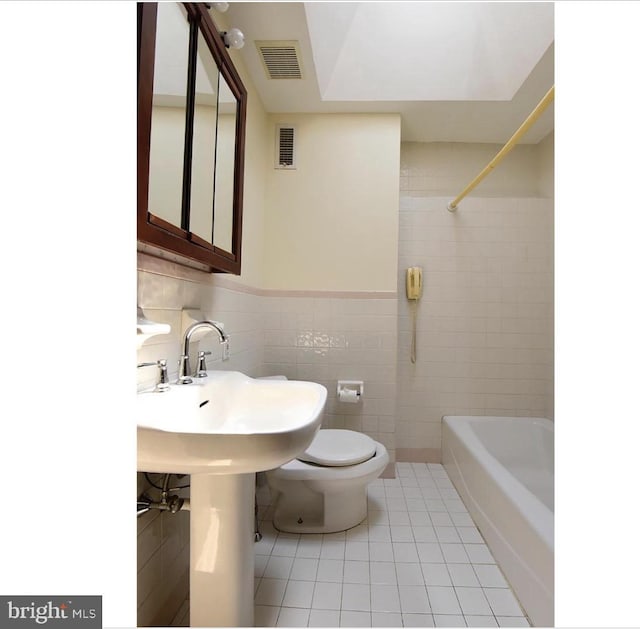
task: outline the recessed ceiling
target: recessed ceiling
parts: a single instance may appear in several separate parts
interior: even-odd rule
[[[240,54],[268,113],[395,112],[402,116],[402,141],[506,142],[553,84],[553,2],[311,2],[233,2],[224,19],[244,31],[247,42]],[[276,80],[268,78],[254,41],[296,40],[304,71],[302,79]],[[553,110],[551,106],[524,137],[523,143],[537,143],[553,129]]]

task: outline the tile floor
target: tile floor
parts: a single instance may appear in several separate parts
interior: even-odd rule
[[[442,466],[422,463],[397,463],[397,479],[377,479],[368,488],[368,517],[363,523],[346,532],[323,535],[299,535],[280,533],[273,527],[268,487],[259,488],[258,497],[262,540],[255,544],[255,627],[529,627],[529,622]],[[186,601],[171,626],[188,626],[188,603]]]
[[[525,627],[530,624],[442,466],[433,464],[398,463],[396,479],[378,479],[368,488],[368,516],[365,522],[346,532],[323,535],[297,535],[277,532],[272,525],[267,488],[258,491],[263,539],[255,545],[255,625],[261,627]]]

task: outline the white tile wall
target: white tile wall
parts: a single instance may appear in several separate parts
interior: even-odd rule
[[[388,449],[392,462],[395,454],[394,430],[395,426],[396,360],[397,326],[397,300],[393,298],[373,298],[300,296],[296,297],[264,297],[262,305],[264,312],[264,370],[269,375],[282,374],[291,379],[313,380],[322,384],[328,389],[328,398],[323,421],[323,427],[350,429],[360,431],[383,443]],[[346,404],[338,401],[336,394],[337,383],[339,379],[352,380],[363,380],[365,389],[362,402],[358,404]]]
[[[448,212],[445,207],[497,152],[492,145],[402,144],[398,295],[398,374],[396,432],[397,449],[429,449],[437,454],[441,444],[441,417],[446,414],[466,414],[553,417],[553,199],[537,197],[542,184],[537,146],[520,146],[468,197],[462,201],[456,214]],[[412,320],[410,307],[404,297],[405,271],[408,266],[422,266],[424,271],[424,294],[417,307],[417,364],[410,363]],[[546,143],[545,160],[553,156]]]

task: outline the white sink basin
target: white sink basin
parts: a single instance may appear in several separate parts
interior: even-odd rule
[[[192,384],[182,385],[172,384],[169,391],[161,393],[149,391],[137,394],[137,428],[138,452],[137,467],[139,471],[169,473],[198,474],[243,474],[272,469],[292,459],[309,445],[319,427],[327,393],[326,388],[316,383],[295,381],[253,379],[239,372],[209,371],[207,378],[194,379]]]

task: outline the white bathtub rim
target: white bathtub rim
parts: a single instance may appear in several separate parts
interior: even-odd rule
[[[505,468],[486,448],[473,431],[469,425],[469,420],[481,421],[486,420],[508,420],[508,417],[480,416],[444,416],[443,420],[462,442],[470,445],[469,449],[470,455],[477,460],[486,456],[490,465],[484,466],[488,475],[494,480],[499,487],[513,499],[514,506],[521,515],[531,522],[531,526],[534,530],[545,542],[553,553],[554,549],[554,518],[553,511]],[[520,417],[516,420],[533,420],[539,422],[544,422],[553,429],[553,422],[544,418],[530,418]],[[529,514],[535,516],[530,519]]]

